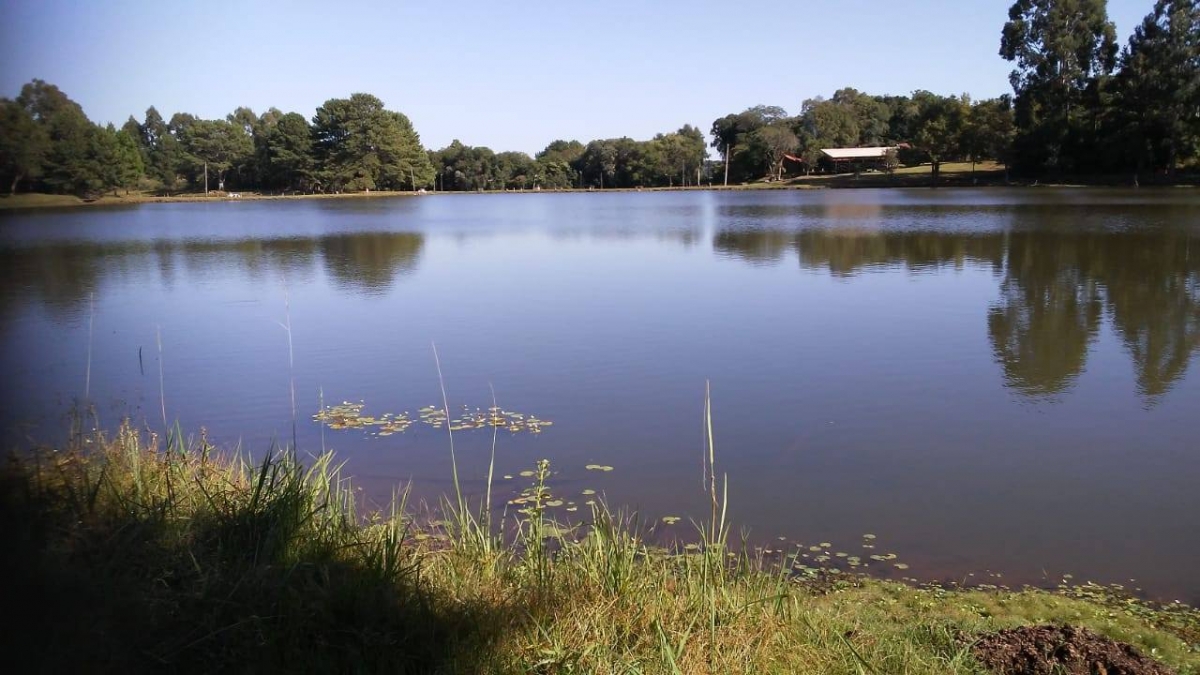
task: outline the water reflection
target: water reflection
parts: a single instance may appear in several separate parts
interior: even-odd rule
[[[408,232],[397,233],[385,232],[374,232],[328,236],[322,237],[319,241],[324,267],[338,286],[374,295],[381,295],[390,289],[396,277],[412,273],[416,268],[425,243],[424,234]]]
[[[384,294],[400,276],[411,274],[417,267],[424,245],[424,234],[411,232],[371,232],[306,238],[215,240],[173,240],[67,243],[49,243],[0,250],[1,311],[8,315],[15,304],[27,306],[31,297],[58,317],[71,316],[86,308],[90,297],[108,280],[144,280],[170,289],[180,282],[227,275],[231,270],[257,282],[269,279],[283,279],[296,284],[312,280],[320,264],[338,286],[366,294]]]
[[[713,238],[716,253],[755,265],[778,263],[794,251],[802,268],[846,279],[874,269],[922,274],[971,265],[989,268],[998,278],[999,299],[988,308],[987,331],[1007,387],[1028,397],[1047,397],[1067,392],[1085,368],[1089,350],[1107,316],[1133,362],[1138,392],[1150,402],[1167,392],[1185,373],[1193,353],[1200,347],[1200,239],[1192,232],[1164,228],[1119,232],[1097,231],[1025,231],[984,233],[925,231],[884,231],[844,227],[790,231],[765,229],[721,230]]]
[[[1099,285],[1085,271],[1089,266],[1088,252],[1077,237],[1054,235],[1046,237],[1022,232],[1009,237],[1005,247],[1005,273],[1000,285],[1000,300],[988,311],[988,333],[998,362],[1002,368],[1007,386],[1028,396],[1050,396],[1068,389],[1085,367],[1089,345],[1098,333],[1102,308]]]

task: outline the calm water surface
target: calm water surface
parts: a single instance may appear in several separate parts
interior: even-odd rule
[[[826,542],[853,555],[896,552],[915,577],[1008,583],[1056,583],[1062,575],[1145,588],[1154,597],[1200,602],[1200,375],[1192,359],[1200,347],[1200,196],[1194,191],[993,190],[554,194],[159,205],[0,215],[0,368],[4,374],[0,423],[8,447],[62,436],[64,415],[84,395],[91,302],[95,299],[90,394],[105,427],[128,415],[161,428],[156,330],[161,330],[167,415],[223,444],[261,450],[292,437],[286,321],[290,312],[301,449],[335,448],[369,495],[384,500],[399,483],[411,481],[418,496],[432,500],[450,486],[446,433],[421,425],[385,439],[311,423],[320,401],[364,400],[367,414],[410,411],[441,402],[431,343],[437,343],[452,409],[490,406],[489,382],[503,407],[554,421],[542,435],[499,435],[498,472],[516,475],[544,456],[552,461],[554,491],[581,504],[588,487],[655,522],[661,517],[701,517],[701,415],[704,381],[712,380],[719,470],[729,473],[730,517],[760,545]],[[492,436],[478,431],[455,434],[468,488],[479,491]],[[525,479],[502,481],[501,493],[511,497]],[[867,532],[878,535],[876,550],[860,549]],[[615,466],[609,474],[584,470],[591,463]]]

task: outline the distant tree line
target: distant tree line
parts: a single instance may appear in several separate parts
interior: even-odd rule
[[[1027,176],[1078,174],[1170,175],[1200,158],[1200,0],[1158,0],[1121,50],[1103,0],[1015,0],[1002,31],[1000,55],[1015,65],[1010,78],[1015,95],[974,102],[969,96],[918,91],[908,96],[869,95],[848,87],[804,102],[795,116],[776,106],[761,105],[714,120],[709,134],[720,161],[708,162],[704,132],[689,125],[651,139],[556,140],[534,156],[470,146],[457,141],[442,150],[426,151],[408,118],[367,93],[326,101],[311,118],[273,108],[260,115],[241,107],[222,119],[206,120],[181,112],[167,120],[152,106],[140,121],[132,117],[120,128],[92,124],[79,106],[55,86],[35,79],[14,99],[0,99],[0,181],[10,189],[91,195],[130,189],[172,191],[213,189],[300,192],[437,189],[457,190],[657,187],[740,182],[822,170],[821,148],[877,146],[897,147],[885,158],[884,167],[929,162],[935,182],[942,162],[995,160]]]
[[[1159,0],[1134,32],[1125,48],[1118,53],[1113,25],[1107,17],[1105,0],[1016,0],[1002,32],[1000,55],[1016,65],[1010,77],[1015,95],[973,102],[967,95],[941,95],[921,90],[909,96],[873,96],[845,87],[831,97],[806,100],[795,117],[776,106],[758,106],[714,120],[711,130],[712,143],[722,160],[722,183],[780,176],[785,169],[808,172],[821,167],[821,148],[899,146],[898,163],[929,162],[935,179],[942,161],[996,160],[1026,175],[1144,173],[1173,174],[1180,165],[1200,158],[1200,0]]]
[[[517,189],[538,187],[547,189],[578,188],[621,188],[700,185],[703,179],[707,150],[703,132],[688,124],[676,131],[657,135],[646,142],[626,138],[595,140],[585,145],[577,141],[555,140],[533,157],[521,152],[493,152],[490,148],[467,146],[456,140],[448,147],[429,153],[439,175],[439,189],[452,190]]]
[[[321,192],[416,189],[434,184],[434,168],[412,124],[404,114],[387,110],[379,99],[369,94],[354,94],[345,99],[330,99],[317,109],[311,121],[298,113],[285,113],[273,108],[260,115],[242,106],[223,119],[209,120],[178,112],[166,121],[155,107],[149,107],[142,122],[131,116],[120,129],[92,124],[79,106],[55,86],[36,79],[25,85],[16,100],[0,100],[0,173],[13,193],[21,184],[38,191],[92,195],[136,188],[170,192],[185,190],[250,190]]]

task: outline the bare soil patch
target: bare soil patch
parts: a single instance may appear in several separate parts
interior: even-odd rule
[[[1104,637],[1085,628],[1043,625],[1009,629],[986,635],[977,642],[974,648],[975,658],[999,675],[1175,675],[1173,671],[1155,660],[1140,653],[1133,646]]]

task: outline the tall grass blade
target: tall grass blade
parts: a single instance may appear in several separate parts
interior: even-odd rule
[[[156,339],[159,356],[158,360],[160,387],[160,405],[164,432],[168,433],[168,426],[165,405],[165,392],[163,364],[163,349],[161,335],[161,326],[156,324]]]
[[[85,401],[90,400],[90,383],[93,341],[94,309],[94,293],[89,293],[89,316],[88,331],[87,356],[85,382]]]
[[[487,529],[487,537],[490,542],[492,529],[491,524],[492,491],[498,431],[498,426],[493,425],[493,434],[486,486],[486,492],[485,501],[483,505],[484,514],[482,521],[485,525]],[[489,389],[491,393],[493,408],[498,408],[497,398],[493,384],[489,380]]]
[[[297,413],[294,370],[294,355],[292,331],[290,316],[290,298],[285,281],[284,289],[285,311],[285,324],[281,324],[286,332],[288,346],[289,368],[289,381],[292,421],[292,452],[294,456],[298,446],[297,435]]]
[[[325,424],[323,423],[319,425],[320,427],[320,436],[321,450],[322,454],[327,453],[325,437]],[[323,386],[320,387],[318,392],[319,406],[318,410],[323,412],[325,409],[323,391]]]
[[[465,513],[465,506],[461,489],[457,467],[451,418],[449,414],[448,399],[439,357],[435,342],[431,343],[435,360],[443,402],[443,411],[449,439],[454,489],[459,511]]]

